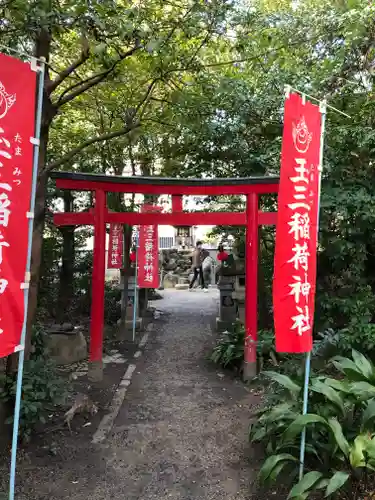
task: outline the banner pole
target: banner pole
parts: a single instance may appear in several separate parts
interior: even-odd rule
[[[302,414],[305,415],[307,414],[308,404],[308,397],[309,383],[311,363],[311,351],[306,354],[305,367],[305,373],[303,395],[303,409]],[[304,467],[305,454],[306,440],[306,427],[304,427],[301,435],[300,456],[300,461],[299,480],[303,479]]]
[[[320,150],[319,155],[318,176],[319,174],[318,191],[317,216],[317,232],[319,236],[320,207],[321,187],[321,182],[323,166],[323,155],[325,131],[326,113],[327,105],[325,100],[320,102],[319,107],[321,114]],[[303,415],[307,414],[308,402],[308,396],[309,382],[311,367],[311,351],[306,354],[304,387],[303,396]],[[299,479],[302,480],[304,473],[305,450],[306,444],[306,427],[304,427],[301,436],[300,459]],[[318,244],[318,237],[317,242]]]
[[[132,336],[133,342],[135,341],[136,323],[137,308],[138,296],[138,242],[138,237],[139,235],[137,231],[135,240],[136,250],[135,271],[134,293],[133,317],[133,329]]]
[[[37,105],[34,136],[33,167],[30,206],[30,213],[33,216],[29,218],[28,229],[28,242],[25,283],[29,279],[31,263],[31,256],[32,246],[34,214],[38,167],[40,134],[42,113],[45,66],[45,60],[41,60],[40,66],[36,65],[36,60],[32,58],[31,63],[32,68],[36,67],[39,74],[38,86]],[[29,292],[29,287],[25,285],[24,292],[24,317],[20,342],[15,403],[12,442],[9,493],[9,500],[14,500],[15,490],[16,462],[18,441],[20,409],[22,390],[22,383],[24,363],[24,354],[26,334]]]

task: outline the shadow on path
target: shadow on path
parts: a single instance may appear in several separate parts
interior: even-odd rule
[[[253,397],[240,383],[213,369],[205,359],[214,340],[210,326],[217,309],[217,290],[211,290],[207,295],[201,292],[164,291],[164,300],[155,302],[156,308],[168,314],[165,321],[157,326],[149,341],[144,358],[138,366],[126,399],[115,424],[110,441],[112,455],[109,462],[117,474],[119,484],[110,486],[108,492],[125,495],[127,499],[160,500],[169,498],[185,500],[196,499],[237,500],[248,499],[252,473],[248,458],[247,434]]]

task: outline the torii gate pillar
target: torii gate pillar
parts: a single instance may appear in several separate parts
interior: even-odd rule
[[[259,221],[258,208],[258,193],[250,193],[247,195],[246,212],[246,230],[245,291],[246,295],[245,300],[245,336],[243,376],[244,380],[249,380],[253,378],[257,375],[257,358],[256,354],[257,344],[258,288],[258,237],[259,233],[258,226]]]
[[[91,381],[100,381],[103,377],[102,347],[103,343],[104,315],[105,266],[106,238],[106,223],[105,219],[106,211],[106,192],[98,188],[95,192],[94,225],[94,240],[93,257],[91,309],[91,319],[90,330],[91,334],[90,347],[90,359],[88,377]]]

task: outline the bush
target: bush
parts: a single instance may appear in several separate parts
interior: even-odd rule
[[[32,340],[33,350],[31,354],[30,360],[26,361],[24,365],[21,406],[20,411],[20,432],[21,438],[25,441],[29,440],[33,431],[38,423],[45,423],[45,415],[53,407],[62,403],[67,395],[67,387],[66,380],[61,378],[56,369],[54,363],[46,358],[45,337],[45,331],[40,325],[36,324],[33,328]],[[5,374],[0,376],[0,386],[4,388],[0,395],[0,399],[13,407],[15,402],[17,378],[17,373]],[[13,423],[13,416],[7,420],[7,423]]]
[[[239,368],[243,362],[244,356],[244,349],[245,331],[244,327],[239,321],[233,324],[232,330],[223,333],[219,338],[211,354],[209,359],[215,363],[227,368]]]
[[[32,328],[32,336],[31,343],[32,347],[30,357],[32,359],[44,358],[46,355],[46,346],[45,344],[46,332],[43,326],[39,323],[35,323]]]
[[[104,313],[105,323],[108,325],[114,325],[121,317],[121,291],[119,287],[116,287],[114,282],[112,283],[105,283],[105,298]]]
[[[300,414],[302,406],[302,384],[284,375],[273,372],[264,373],[282,388],[277,404],[273,404],[257,413],[258,421],[253,424],[250,430],[250,441],[262,443],[269,455],[260,472],[261,479],[266,482],[275,481],[282,470],[288,470],[289,477],[294,477],[298,474],[300,437],[302,430],[306,429],[307,442],[306,451],[306,465],[310,470],[291,490],[288,499],[306,499],[313,491],[324,490],[326,498],[345,487],[350,489],[349,498],[354,500],[360,493],[358,486],[359,481],[365,478],[375,470],[375,436],[373,429],[375,418],[375,367],[365,356],[353,350],[352,359],[339,356],[332,359],[332,364],[341,374],[343,378],[338,380],[325,376],[312,377],[310,386],[309,413],[305,415]]]
[[[35,359],[31,359],[25,362],[22,391],[22,397],[20,413],[20,435],[24,441],[28,441],[37,424],[46,422],[45,415],[53,407],[62,403],[67,395],[66,381],[59,377],[53,363],[41,357]],[[0,383],[4,388],[0,396],[1,400],[14,406],[16,391],[17,373],[9,375],[3,375]],[[13,416],[7,420],[7,423],[13,423]]]

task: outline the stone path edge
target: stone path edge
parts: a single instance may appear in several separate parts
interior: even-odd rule
[[[92,441],[93,444],[98,444],[103,443],[111,431],[113,427],[114,422],[125,399],[128,388],[130,385],[133,374],[136,368],[135,362],[142,354],[141,350],[146,346],[149,335],[153,328],[153,322],[146,326],[146,331],[142,337],[138,345],[138,349],[133,356],[134,362],[128,365],[127,369],[120,382],[113,396],[109,407],[109,411],[102,419],[96,431],[93,436]]]

